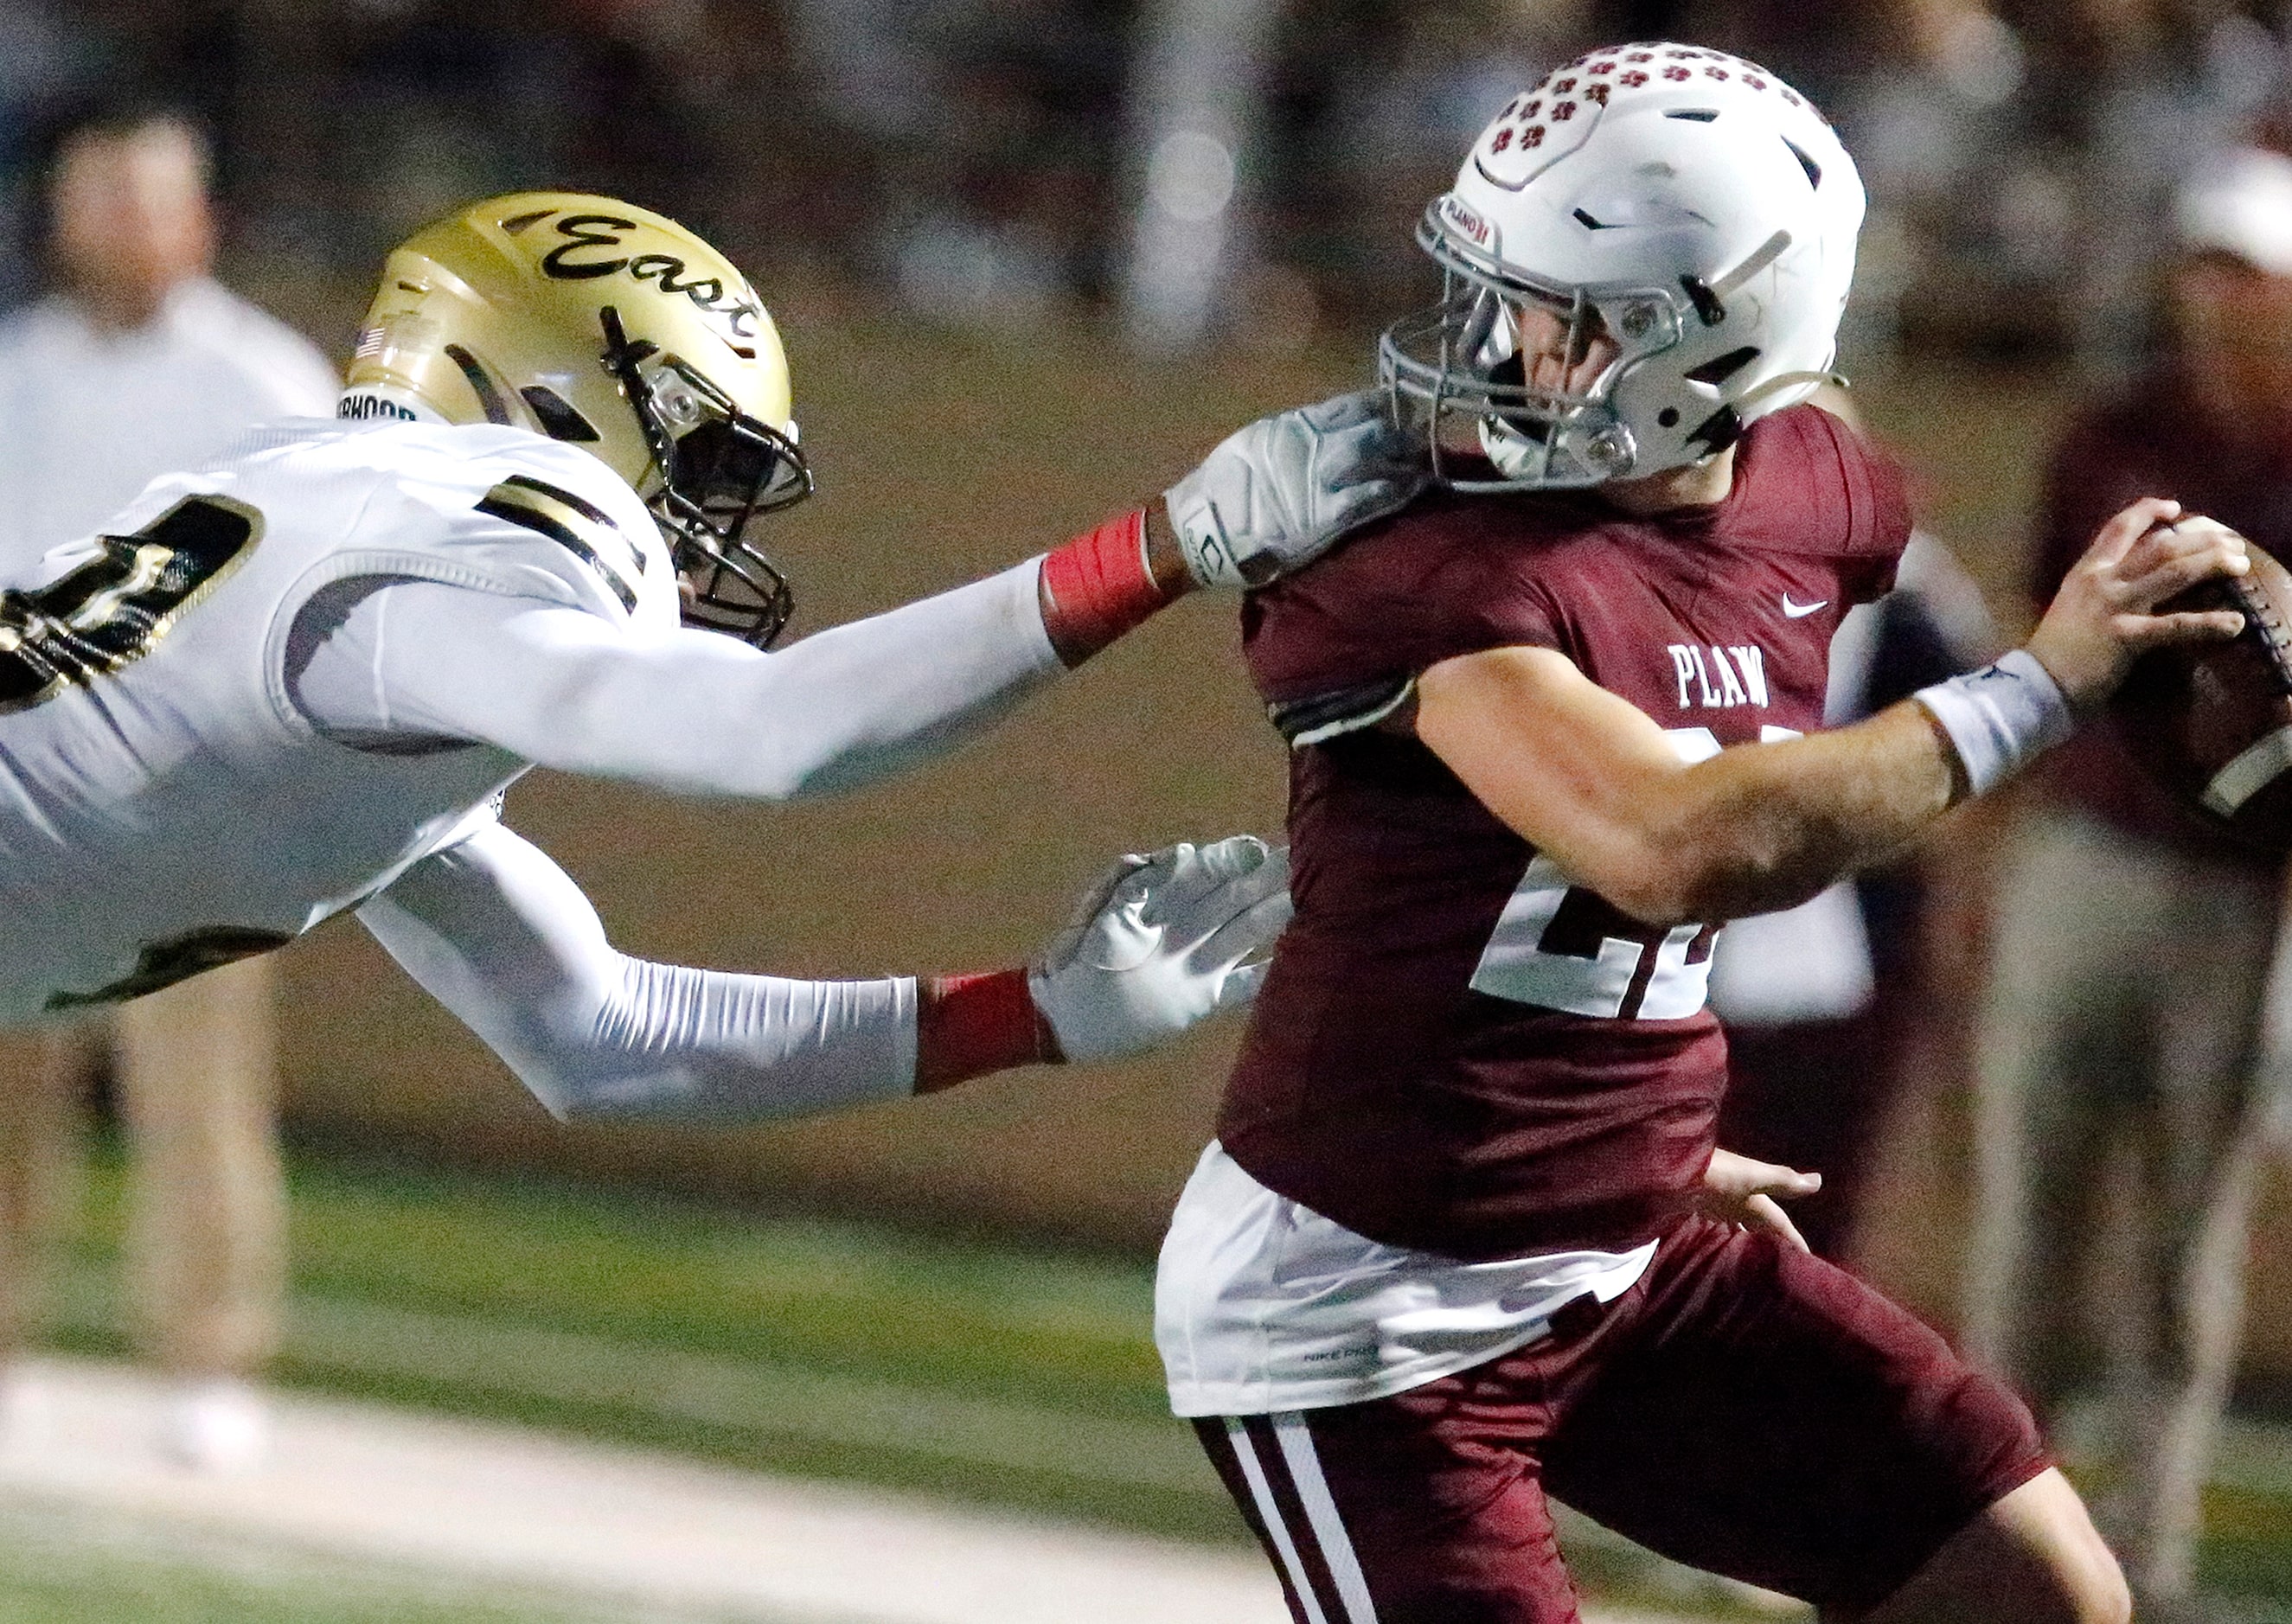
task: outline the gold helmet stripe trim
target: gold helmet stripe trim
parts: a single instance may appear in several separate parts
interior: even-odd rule
[[[542,482],[520,476],[495,486],[475,506],[477,511],[539,534],[566,548],[592,569],[627,610],[634,612],[638,601],[636,592],[606,559],[608,550],[618,556],[642,556],[609,520],[591,516],[598,511],[575,495]]]

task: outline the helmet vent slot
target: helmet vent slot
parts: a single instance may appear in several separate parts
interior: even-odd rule
[[[500,229],[508,235],[516,236],[558,211],[553,208],[545,208],[516,215],[500,222]]]
[[[1680,277],[1681,285],[1691,302],[1701,323],[1707,327],[1715,327],[1726,320],[1726,308],[1719,294],[1703,278],[1691,275],[1684,275]]]
[[[460,370],[476,395],[489,423],[509,427],[513,422],[501,392],[477,358],[461,345],[448,343],[443,350]]]
[[[1744,432],[1744,424],[1733,406],[1723,405],[1686,437],[1686,445],[1704,446],[1707,454],[1716,455],[1739,441]]]
[[[752,361],[755,360],[758,352],[752,347],[734,344],[730,347],[734,354],[744,360]]]
[[[1689,381],[1704,385],[1716,387],[1756,359],[1762,352],[1757,347],[1744,347],[1719,357],[1687,372],[1684,375]]]
[[[1719,110],[1713,109],[1672,109],[1664,116],[1672,119],[1706,124],[1715,123],[1719,117]]]
[[[568,442],[595,442],[601,439],[597,430],[577,409],[558,394],[544,386],[531,384],[518,390],[547,435],[553,439]]]
[[[1782,137],[1783,142],[1805,173],[1811,187],[1819,190],[1824,173],[1820,165],[1806,152],[1787,137]]]
[[[1585,209],[1578,208],[1573,211],[1573,217],[1588,230],[1598,231],[1616,229],[1617,222],[1606,222],[1596,218]]]

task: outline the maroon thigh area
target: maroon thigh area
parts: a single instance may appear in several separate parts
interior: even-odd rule
[[[1557,1546],[1531,1441],[1549,1425],[1532,1378],[1493,1376],[1443,1381],[1396,1400],[1284,1414],[1198,1420],[1198,1433],[1282,1580],[1295,1624],[1310,1624],[1307,1593],[1327,1624],[1578,1624],[1577,1597]],[[1327,1497],[1318,1518],[1311,1503],[1316,1482]]]
[[[1282,1578],[1298,1624],[1310,1620],[1304,1593],[1328,1624],[1367,1624],[1368,1613],[1347,1604],[1347,1575],[1379,1624],[1576,1624],[1577,1598],[1555,1543],[1546,1493],[1672,1558],[1848,1612],[1866,1610],[1901,1586],[1958,1528],[2050,1464],[2026,1408],[2011,1393],[1959,1362],[1935,1333],[1841,1269],[1726,1226],[1695,1218],[1667,1237],[1642,1282],[1602,1312],[1586,1299],[1564,1311],[1554,1334],[1509,1355],[1383,1401],[1299,1412],[1197,1421],[1205,1445]]]
[[[1859,1612],[1886,1598],[1980,1512],[2051,1464],[2028,1409],[2007,1388],[1962,1363],[1936,1332],[1844,1270],[1760,1236],[1699,1218],[1683,1226],[1660,1247],[1627,1335],[1618,1335],[1544,1448],[1545,1484],[1556,1498],[1666,1556],[1832,1608]]]

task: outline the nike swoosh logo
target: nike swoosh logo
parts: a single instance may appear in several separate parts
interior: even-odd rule
[[[1782,594],[1782,609],[1787,617],[1794,619],[1802,618],[1826,607],[1830,600],[1825,599],[1808,604],[1796,603],[1788,592]]]

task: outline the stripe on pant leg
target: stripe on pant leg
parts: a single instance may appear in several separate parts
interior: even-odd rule
[[[1304,1413],[1277,1412],[1271,1419],[1281,1453],[1346,1613],[1347,1624],[1376,1624],[1376,1612],[1362,1569],[1322,1472]]]
[[[1326,1612],[1336,1624],[1344,1624],[1344,1603],[1279,1443],[1271,1417],[1262,1414],[1246,1417],[1244,1427],[1258,1455],[1273,1502],[1297,1549],[1301,1572]]]
[[[1224,1418],[1227,1435],[1271,1539],[1280,1557],[1293,1595],[1299,1600],[1310,1624],[1329,1624],[1275,1497],[1255,1444],[1241,1418]]]

